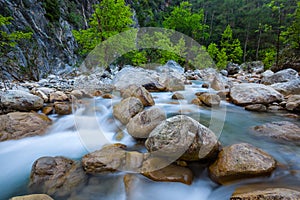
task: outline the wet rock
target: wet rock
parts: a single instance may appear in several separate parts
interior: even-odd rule
[[[217,91],[224,90],[225,88],[225,84],[216,77],[215,77],[211,83],[211,88]]]
[[[217,106],[221,105],[220,104],[220,100],[221,102],[220,96],[216,95],[217,94],[204,93],[199,96],[198,97],[204,104],[210,107]]]
[[[87,179],[87,177],[84,172],[80,163],[63,157],[42,157],[35,161],[32,167],[29,186],[30,192],[39,193],[45,193],[54,197],[55,198],[64,198],[68,196],[73,192],[79,189],[83,186]]]
[[[109,93],[106,93],[102,95],[102,98],[107,99],[112,99],[113,97],[113,95]]]
[[[241,83],[243,84],[238,84],[232,87],[230,92],[230,96],[234,103],[238,105],[260,104],[270,104],[270,103],[283,100],[283,96],[278,92],[272,88],[272,87],[261,84],[251,83]]]
[[[155,171],[143,173],[143,175],[152,180],[162,182],[180,182],[188,185],[192,185],[191,184],[193,180],[193,174],[191,170],[185,167],[174,165],[173,164],[166,167]]]
[[[45,194],[30,194],[32,195],[27,195],[21,196],[13,197],[9,200],[54,200],[51,197]]]
[[[277,111],[284,110],[284,108],[278,105],[270,105],[268,108],[269,111]]]
[[[286,105],[286,109],[290,111],[295,111],[300,112],[300,95],[291,95],[288,99]]]
[[[280,122],[276,122],[268,123],[258,126],[253,127],[252,130],[255,135],[268,137],[281,141],[286,141],[291,142],[296,144],[300,144],[300,127],[297,125],[293,123],[286,121],[282,121]]]
[[[250,178],[260,176],[270,175],[273,170],[274,170],[276,166],[276,162],[270,155],[263,151],[249,144],[243,143],[239,144],[236,144],[223,148],[219,154],[217,159],[209,168],[209,173],[211,178],[218,183],[225,184],[225,183],[245,178]]]
[[[121,94],[122,98],[134,97],[138,98],[142,102],[144,106],[151,106],[155,104],[155,103],[151,95],[144,87],[135,85],[130,85],[129,87],[123,90],[121,90]]]
[[[55,113],[61,115],[68,115],[72,113],[72,105],[70,103],[62,102],[55,102],[54,105]]]
[[[127,124],[131,118],[135,116],[135,115],[143,110],[143,105],[141,101],[137,98],[133,97],[130,97],[123,100],[119,103],[113,106],[113,114],[115,118],[119,120],[122,124]]]
[[[64,92],[58,91],[55,92],[50,94],[50,98],[49,99],[51,103],[58,101],[62,102],[63,101],[67,101],[68,99],[68,97]]]
[[[268,189],[260,190],[256,190],[248,192],[242,193],[238,193],[240,194],[235,193],[231,196],[230,200],[256,200],[260,199],[273,200],[278,200],[287,199],[285,200],[291,199],[289,200],[296,199],[300,199],[300,193],[299,191],[285,188],[266,188]]]
[[[265,77],[262,79],[262,83],[268,85],[273,85],[271,84],[286,82],[297,79],[299,76],[297,71],[292,69],[286,69],[277,72],[270,76]]]
[[[33,112],[28,113],[22,112],[12,112],[14,113],[9,113],[5,115],[0,115],[0,141],[8,140],[13,139],[18,139],[30,136],[43,135],[47,129],[51,124],[51,121],[46,115]]]
[[[194,98],[193,100],[192,98],[191,104],[198,105],[196,106],[200,106],[204,105],[200,99],[198,98]]]
[[[179,77],[175,75],[173,74],[175,73],[164,73],[159,76],[159,80],[166,89],[166,91],[178,91],[183,90],[185,89],[184,80],[183,80],[184,78]]]
[[[163,121],[166,119],[166,115],[164,111],[157,107],[150,107],[152,108],[143,111],[139,113],[129,120],[129,122],[126,127],[129,134],[135,138],[147,138],[152,130]]]
[[[249,73],[258,73],[256,74],[264,72],[264,64],[260,61],[254,61],[252,62],[248,62],[241,64],[241,68],[245,71],[247,71]]]
[[[132,194],[136,191],[136,188],[139,183],[140,180],[137,174],[127,174],[125,175],[124,176],[123,181],[124,183],[126,194],[127,199],[131,199]]]
[[[284,95],[299,94],[300,94],[300,78],[297,78],[297,79],[289,81],[284,83],[280,83],[272,84],[271,87],[273,88],[277,91]]]
[[[27,92],[18,90],[8,90],[4,92],[0,92],[0,114],[2,113],[6,113],[16,111],[25,111],[38,110],[42,108],[44,103],[43,99],[37,96],[31,94]]]
[[[173,94],[171,98],[176,100],[180,100],[184,99],[184,96],[180,93],[177,92]]]
[[[42,109],[42,113],[46,115],[48,115],[52,113],[54,109],[52,105],[49,105],[47,106]]]
[[[226,71],[228,72],[228,75],[233,75],[239,73],[239,72],[241,69],[241,67],[237,64],[233,63],[229,63],[226,67]]]
[[[266,112],[267,111],[267,107],[265,105],[261,104],[254,104],[252,105],[248,105],[244,108],[247,110],[250,111],[262,112]]]
[[[159,151],[162,156],[169,156],[172,158],[181,158],[182,160],[193,161],[204,159],[208,159],[212,157],[218,150],[219,144],[215,135],[213,132],[193,119],[187,116],[183,115],[177,115],[166,120],[156,127],[150,134],[148,138],[145,143],[145,145],[149,152]]]

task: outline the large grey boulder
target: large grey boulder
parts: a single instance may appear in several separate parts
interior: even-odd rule
[[[31,94],[27,92],[19,90],[8,90],[4,92],[0,92],[0,114],[3,113],[11,112],[16,111],[25,111],[38,110],[42,108],[44,103],[43,99],[37,96]]]
[[[283,100],[283,95],[278,92],[274,89],[272,87],[261,84],[251,83],[242,83],[240,84],[235,85],[231,88],[230,95],[230,96],[233,102],[234,103],[238,105],[260,104],[269,104],[273,102],[278,102]]]
[[[263,77],[262,82],[263,84],[270,85],[277,83],[287,82],[293,80],[297,79],[298,77],[298,72],[296,70],[290,69],[286,69],[277,72],[270,76],[267,76]]]
[[[164,156],[172,158],[176,158],[177,157],[189,161],[194,161],[204,159],[210,159],[218,151],[219,145],[217,138],[213,132],[193,119],[187,116],[183,115],[180,115],[169,118],[156,127],[150,134],[148,138],[145,143],[145,145],[149,152],[160,152],[161,156]]]
[[[300,94],[300,78],[296,78],[298,79],[291,80],[287,82],[281,83],[272,84],[271,87],[275,89],[277,91],[283,94],[283,95]]]

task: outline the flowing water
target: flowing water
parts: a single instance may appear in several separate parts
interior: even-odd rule
[[[220,186],[209,180],[206,167],[196,164],[192,165],[195,177],[191,186],[177,183],[153,182],[139,175],[137,177],[139,181],[129,199],[147,200],[152,199],[157,200],[171,198],[175,200],[179,199],[198,200],[217,200],[228,199],[237,186],[249,184],[279,186],[283,187],[300,188],[300,146],[284,143],[278,143],[272,140],[256,137],[250,134],[249,127],[275,121],[290,121],[300,125],[298,120],[285,117],[283,112],[256,113],[246,111],[242,108],[222,101],[220,108],[206,108],[188,104],[196,92],[205,91],[197,81],[192,85],[186,86],[186,90],[180,92],[185,96],[185,100],[171,100],[171,92],[157,93],[152,93],[157,106],[163,108],[168,116],[180,114],[185,114],[197,120],[215,132],[224,146],[241,142],[246,142],[261,148],[273,156],[280,165],[270,177],[246,180],[225,186]],[[0,142],[0,186],[0,199],[6,199],[17,195],[26,194],[31,167],[34,161],[43,156],[62,156],[79,160],[84,155],[91,151],[98,149],[104,144],[118,142],[125,144],[130,148],[135,149],[135,141],[126,133],[126,129],[112,117],[112,105],[120,101],[120,98],[109,99],[95,98],[84,106],[78,109],[74,115],[59,117],[55,115],[50,116],[55,122],[46,135],[24,138],[24,139]],[[125,190],[123,183],[124,172],[99,177],[93,184],[88,183],[82,191],[69,199],[126,199]]]

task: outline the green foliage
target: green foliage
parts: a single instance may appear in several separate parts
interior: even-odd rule
[[[46,11],[46,12],[45,16],[51,21],[49,22],[55,22],[59,21],[60,15],[61,15],[60,10],[60,6],[58,0],[43,0],[43,5]]]
[[[266,69],[270,69],[268,68],[272,67],[275,62],[276,58],[276,49],[272,48],[268,49],[266,49],[261,52],[261,53],[263,56],[263,60],[262,60],[264,64],[265,68]]]
[[[83,22],[83,17],[80,12],[76,9],[76,3],[72,1],[70,1],[67,5],[68,11],[67,20],[76,26],[76,27],[80,28],[82,26]]]
[[[166,28],[173,29],[189,36],[198,41],[202,39],[206,39],[208,36],[207,30],[208,26],[204,24],[203,23],[204,16],[203,11],[204,10],[200,10],[196,13],[192,13],[192,4],[188,2],[184,2],[180,3],[180,6],[175,7],[168,17],[167,16],[162,25]]]
[[[75,38],[80,45],[81,49],[81,54],[85,55],[93,49],[99,44],[110,37],[124,31],[128,30],[130,25],[133,23],[132,18],[132,13],[129,6],[126,6],[124,0],[104,0],[99,4],[97,4],[93,7],[95,11],[92,16],[89,24],[90,28],[83,30],[78,31],[74,30],[73,33]]]

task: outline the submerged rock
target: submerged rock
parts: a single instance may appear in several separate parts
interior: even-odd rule
[[[147,138],[152,130],[163,121],[166,119],[166,115],[164,111],[157,107],[150,107],[152,108],[143,111],[139,113],[129,120],[129,122],[126,127],[129,134],[135,138]]]
[[[155,104],[155,103],[151,95],[144,87],[135,85],[130,85],[127,89],[121,90],[121,94],[122,98],[134,97],[138,98],[142,102],[144,106],[151,106]]]
[[[1,92],[0,90],[0,114],[16,111],[25,111],[38,110],[42,108],[44,103],[43,99],[37,96],[31,94],[27,92],[19,90],[7,90],[9,91]]]
[[[260,190],[256,190],[248,192],[242,193],[238,193],[240,194],[235,193],[231,196],[230,200],[256,200],[260,199],[273,200],[281,200],[285,199],[287,200],[300,199],[300,191],[284,188],[266,188],[268,189]]]
[[[233,181],[245,178],[250,178],[260,176],[270,175],[273,170],[274,170],[276,166],[276,162],[270,155],[263,151],[249,144],[245,143],[236,144],[223,148],[219,154],[217,159],[209,168],[209,173],[211,178],[216,182],[222,184]]]
[[[283,100],[283,96],[278,92],[272,88],[272,87],[261,84],[251,83],[241,83],[243,84],[238,84],[232,87],[230,92],[230,96],[234,103],[238,105],[260,104],[269,104],[273,102],[281,101]]]
[[[11,200],[54,200],[51,197],[45,194],[30,194],[32,195],[28,195],[13,197],[9,199]]]
[[[137,98],[133,97],[130,97],[123,100],[119,103],[113,106],[113,113],[114,117],[120,121],[121,123],[126,125],[132,117],[136,116],[135,115],[143,110],[143,105],[141,101]]]
[[[73,192],[80,188],[86,182],[87,178],[79,162],[74,161],[63,157],[42,157],[35,161],[32,167],[29,186],[30,192],[39,193],[45,193],[54,197],[55,198],[64,198],[68,196]]]
[[[281,141],[286,141],[291,142],[296,144],[300,144],[300,127],[297,125],[293,123],[286,121],[282,121],[280,122],[276,122],[268,123],[258,126],[253,127],[252,130],[255,135],[268,137]]]
[[[193,175],[192,171],[188,168],[175,165],[174,166],[173,164],[166,167],[155,171],[143,173],[143,175],[147,177],[152,180],[156,181],[165,182],[180,182],[188,185],[192,185],[191,184],[193,180]]]
[[[45,133],[47,129],[51,124],[51,119],[49,119],[46,115],[33,112],[28,113],[22,112],[12,112],[14,113],[9,113],[5,115],[0,115],[0,141],[3,141],[13,139],[18,139],[26,137],[31,136],[41,135]]]
[[[218,151],[219,145],[217,138],[213,132],[193,119],[187,116],[183,115],[180,115],[169,118],[156,127],[150,134],[148,138],[145,143],[145,145],[149,152],[159,152],[163,156],[169,157],[174,159],[179,158],[189,161],[194,161],[203,159],[210,158]]]

